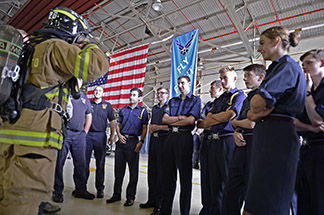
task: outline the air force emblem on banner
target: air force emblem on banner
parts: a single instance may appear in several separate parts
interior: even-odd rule
[[[176,40],[176,44],[182,55],[186,55],[189,50],[190,45],[191,46],[194,36],[194,34],[192,34],[189,40],[184,46],[180,44],[179,40]]]

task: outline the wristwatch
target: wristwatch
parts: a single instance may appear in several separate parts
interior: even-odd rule
[[[306,96],[310,96],[311,95],[311,91],[307,91],[307,92]]]
[[[144,143],[144,140],[143,140],[138,141]]]

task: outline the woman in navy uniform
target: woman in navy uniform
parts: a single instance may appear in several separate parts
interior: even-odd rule
[[[290,46],[296,47],[300,38],[298,32],[289,33],[286,27],[276,26],[263,31],[260,37],[258,52],[260,52],[265,60],[271,60],[272,62],[267,71],[267,74],[258,91],[251,100],[250,109],[248,112],[248,119],[256,122],[253,134],[253,142],[252,157],[250,171],[250,177],[246,197],[246,201],[244,214],[271,215],[289,215],[290,204],[294,190],[296,175],[299,148],[298,139],[295,126],[293,122],[296,115],[302,112],[304,106],[306,93],[306,85],[304,76],[300,67],[288,54]]]
[[[119,140],[116,144],[115,159],[115,171],[114,192],[112,197],[105,202],[110,203],[122,200],[121,199],[122,186],[126,168],[126,164],[128,164],[130,175],[130,179],[127,187],[126,194],[126,201],[123,206],[133,206],[135,198],[138,179],[139,157],[139,152],[144,142],[147,133],[148,115],[146,109],[142,107],[138,104],[142,96],[142,92],[139,88],[134,88],[130,90],[130,105],[122,108],[119,112],[119,116],[117,122],[117,129],[116,129]],[[139,136],[142,138],[139,141]]]
[[[304,143],[301,147],[300,152],[300,160],[298,165],[297,178],[298,215],[306,215],[310,214],[315,215],[320,215],[324,214],[324,184],[323,186],[324,178],[324,109],[324,50],[312,50],[307,52],[300,57],[307,82],[307,94],[305,108],[302,114],[295,120],[297,128],[304,139]]]
[[[199,122],[198,127],[207,128],[211,127],[211,134],[203,138],[208,138],[210,142],[208,150],[208,158],[207,162],[210,187],[210,201],[211,207],[205,214],[222,215],[222,201],[223,191],[228,173],[228,170],[235,144],[233,137],[234,129],[230,121],[239,115],[245,97],[244,93],[236,88],[237,75],[233,67],[227,66],[219,70],[223,88],[227,90],[218,98],[214,102],[211,110],[208,114],[205,120]]]
[[[168,104],[169,92],[167,88],[161,87],[157,89],[157,95],[159,103],[152,108],[152,115],[151,122],[149,126],[149,132],[151,135],[149,147],[148,164],[148,202],[139,205],[140,208],[148,208],[155,207],[154,211],[158,212],[160,209],[162,201],[162,189],[161,185],[163,181],[163,174],[162,170],[163,158],[163,144],[167,138],[168,132],[168,126],[162,124],[162,119],[165,110]]]
[[[245,195],[248,182],[249,170],[251,158],[253,129],[255,122],[251,121],[247,119],[247,113],[250,108],[250,100],[255,94],[266,74],[264,66],[259,64],[252,64],[242,69],[244,72],[244,80],[247,89],[251,89],[243,103],[242,109],[238,118],[232,120],[232,124],[236,129],[233,135],[236,144],[235,148],[233,152],[232,159],[229,167],[228,176],[225,186],[223,195],[222,204],[223,215],[240,215]]]
[[[92,151],[94,151],[94,156],[96,160],[96,173],[95,186],[97,190],[97,198],[104,198],[104,190],[105,168],[106,147],[107,137],[106,132],[107,124],[107,120],[111,121],[110,122],[110,136],[107,142],[111,145],[113,143],[113,139],[115,131],[115,118],[114,111],[110,103],[102,99],[104,90],[102,86],[96,86],[94,90],[94,100],[90,101],[93,111],[92,116],[92,123],[89,131],[86,137],[86,159],[87,163],[86,170],[86,177],[88,181],[90,171],[89,169]]]
[[[195,122],[200,115],[201,103],[200,97],[193,95],[190,91],[191,82],[189,76],[180,76],[178,79],[178,87],[181,93],[181,96],[174,97],[170,100],[163,116],[162,122],[169,125],[169,129],[168,138],[165,142],[163,152],[164,156],[163,174],[164,172],[163,197],[161,209],[161,212],[153,214],[172,214],[172,209],[173,201],[176,189],[177,169],[179,169],[181,189],[180,198],[180,210],[182,215],[188,215],[190,210],[191,201],[192,179],[192,167],[191,163],[193,150],[193,137],[191,132],[195,126]]]
[[[209,175],[208,160],[208,153],[210,142],[210,140],[208,140],[208,136],[211,135],[210,127],[209,129],[205,128],[203,132],[203,136],[201,144],[200,152],[201,182],[201,202],[203,206],[201,210],[200,211],[199,215],[209,214],[209,213],[211,206],[211,197],[210,199],[211,194],[210,181]],[[221,80],[214,80],[210,85],[210,94],[211,98],[217,99],[218,98],[223,94],[223,89],[222,85]],[[201,112],[200,118],[197,122],[204,120],[211,109],[213,104],[213,101],[208,101],[204,107]]]

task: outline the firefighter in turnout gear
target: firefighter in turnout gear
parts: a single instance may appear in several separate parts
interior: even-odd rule
[[[13,125],[5,121],[0,129],[0,214],[41,214],[48,212],[46,207],[53,191],[55,168],[58,150],[62,149],[64,125],[62,121],[68,100],[68,96],[72,91],[68,81],[72,78],[79,78],[89,82],[98,78],[108,71],[108,61],[105,55],[96,45],[88,43],[87,36],[90,30],[86,21],[78,14],[69,8],[56,8],[51,11],[44,28],[38,30],[28,38],[35,50],[30,61],[28,78],[23,91],[23,106],[20,117]],[[46,88],[44,95],[36,93]],[[30,95],[34,95],[32,99]]]

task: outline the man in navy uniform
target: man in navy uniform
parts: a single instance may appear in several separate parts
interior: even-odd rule
[[[96,86],[94,90],[94,100],[90,102],[93,110],[92,117],[92,123],[89,132],[86,137],[86,159],[87,163],[86,172],[86,178],[89,179],[89,169],[92,151],[94,151],[94,156],[96,160],[96,177],[95,184],[97,191],[97,198],[104,198],[104,189],[105,167],[106,146],[107,136],[106,137],[107,120],[111,121],[110,122],[110,136],[107,142],[111,145],[113,143],[113,139],[115,131],[115,118],[113,109],[111,104],[102,99],[104,90],[102,86]]]
[[[208,152],[211,142],[211,140],[207,138],[212,134],[212,133],[209,128],[205,128],[203,132],[203,136],[200,151],[201,178],[201,202],[203,206],[199,214],[203,215],[204,214],[209,214],[209,212],[211,208],[211,192],[209,172],[208,161],[209,157],[208,156]],[[220,97],[223,93],[223,89],[222,85],[221,80],[214,80],[210,85],[210,94],[211,98],[216,99]],[[213,104],[213,101],[208,101],[210,102],[207,102],[203,109],[202,109],[200,117],[198,121],[200,121],[204,120],[211,109]]]
[[[149,147],[148,164],[148,186],[149,190],[148,195],[148,201],[143,204],[139,204],[140,208],[148,208],[155,207],[154,211],[159,211],[161,206],[162,198],[162,189],[161,185],[163,181],[162,162],[163,164],[163,145],[167,137],[169,129],[167,125],[162,125],[162,119],[163,115],[168,103],[169,94],[169,90],[163,87],[157,88],[157,96],[159,103],[152,108],[152,117],[151,122],[149,126],[149,132],[151,135]]]
[[[256,123],[247,119],[247,113],[250,108],[250,100],[256,93],[258,88],[266,75],[266,68],[260,64],[252,64],[242,69],[244,72],[244,81],[247,89],[251,89],[243,103],[242,109],[238,118],[232,120],[232,124],[236,129],[233,136],[236,144],[232,157],[232,159],[229,167],[228,176],[225,187],[222,201],[223,215],[240,215],[247,188],[252,151],[252,145],[253,129],[255,124]]]
[[[119,111],[119,115],[117,123],[117,129],[116,129],[119,140],[116,144],[115,159],[115,173],[114,192],[112,197],[105,202],[112,203],[121,200],[121,195],[123,180],[125,174],[126,164],[128,164],[130,175],[130,179],[127,187],[126,194],[126,201],[123,206],[133,206],[135,198],[138,179],[139,159],[139,152],[144,142],[147,133],[148,115],[146,109],[142,107],[138,104],[142,96],[142,92],[139,88],[134,88],[130,90],[130,105],[124,107]],[[139,136],[142,138],[139,141]]]
[[[222,197],[229,166],[235,144],[233,137],[234,129],[230,121],[239,115],[245,96],[243,92],[238,90],[235,85],[237,79],[237,75],[233,67],[228,66],[221,69],[220,72],[220,77],[223,87],[226,91],[217,99],[214,102],[211,110],[208,114],[205,120],[199,122],[198,127],[207,128],[211,126],[211,134],[207,137],[211,142],[208,151],[208,160],[207,164],[209,171],[210,184],[211,192],[210,191],[211,206],[210,211],[205,214],[209,214],[222,215]]]
[[[64,188],[63,175],[63,168],[67,155],[70,149],[73,159],[74,171],[73,177],[75,185],[75,189],[72,193],[73,196],[77,198],[82,198],[92,200],[95,196],[86,190],[86,161],[85,157],[86,145],[86,135],[88,132],[91,125],[92,119],[92,112],[90,102],[88,98],[82,93],[81,94],[80,98],[75,101],[70,94],[69,101],[67,107],[68,112],[72,113],[71,120],[67,124],[67,137],[65,137],[63,146],[62,151],[58,151],[58,156],[55,175],[55,179],[54,192],[52,197],[53,201],[60,203],[63,202],[63,195],[62,193]],[[82,80],[78,79],[79,89],[82,85]],[[74,111],[69,111],[71,109]]]
[[[191,132],[195,127],[195,121],[199,118],[201,106],[201,102],[200,97],[193,95],[190,91],[191,82],[189,76],[180,76],[178,79],[178,87],[181,93],[181,96],[174,97],[170,100],[168,106],[165,111],[162,121],[163,123],[168,125],[170,130],[169,129],[168,137],[164,145],[163,152],[164,156],[163,173],[164,171],[163,196],[161,211],[157,212],[153,214],[172,214],[172,209],[173,201],[176,189],[177,173],[177,169],[179,169],[180,175],[181,192],[180,195],[180,210],[182,215],[188,215],[190,210],[191,201],[192,179],[192,165],[191,165],[193,149],[193,137]]]

